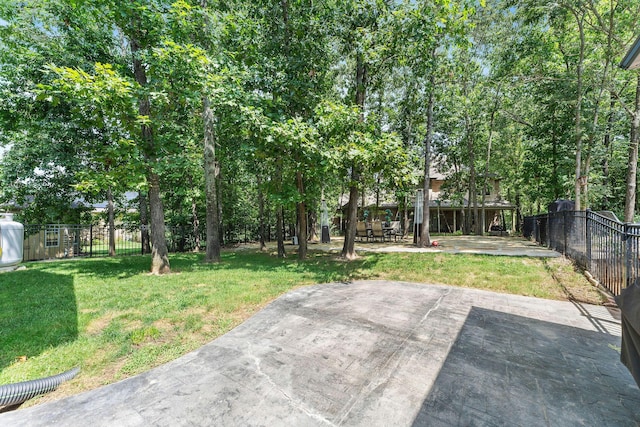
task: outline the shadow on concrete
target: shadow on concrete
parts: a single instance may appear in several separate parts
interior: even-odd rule
[[[498,426],[502,425],[543,426],[603,425],[636,426],[640,416],[640,393],[626,369],[619,361],[619,337],[480,308],[473,306],[430,392],[413,422],[413,426]]]
[[[24,270],[0,274],[0,369],[7,367],[24,356],[31,358],[37,356],[47,349],[61,345],[76,339],[78,334],[77,317],[77,307],[72,276],[32,270]]]

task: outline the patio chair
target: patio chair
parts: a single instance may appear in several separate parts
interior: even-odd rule
[[[372,224],[372,236],[373,240],[380,239],[384,242],[386,238],[382,223],[381,221],[374,221]]]
[[[368,242],[370,237],[369,232],[369,230],[367,230],[366,223],[362,221],[358,221],[357,223],[356,232],[356,238],[359,238],[361,242],[364,239],[362,238],[366,238]]]
[[[400,236],[402,237],[402,233],[400,221],[391,221],[390,225],[390,229],[387,230],[387,235],[389,238],[389,241],[393,235],[394,241],[397,241],[397,237]]]

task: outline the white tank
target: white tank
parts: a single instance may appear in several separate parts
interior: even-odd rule
[[[13,214],[7,213],[0,213],[0,270],[18,265],[23,260],[23,249],[24,229],[23,224],[13,221]]]

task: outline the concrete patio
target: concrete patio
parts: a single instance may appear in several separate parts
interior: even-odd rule
[[[414,245],[411,235],[405,239],[401,239],[379,242],[356,241],[355,247],[357,251],[374,252],[417,252],[481,254],[501,256],[521,256],[554,258],[562,255],[545,247],[540,246],[533,242],[520,237],[476,236],[461,236],[446,235],[432,237],[431,240],[439,242],[437,247],[419,248]],[[344,241],[342,237],[332,237],[331,243],[318,243],[310,244],[308,248],[340,252]]]
[[[196,351],[139,376],[66,399],[0,415],[0,426],[191,426],[198,425],[243,426],[321,426],[332,425],[385,426],[637,426],[640,419],[640,392],[625,367],[619,362],[620,326],[610,308],[546,300],[460,288],[397,282],[365,281],[350,283],[332,283],[301,288],[284,295],[232,331]]]

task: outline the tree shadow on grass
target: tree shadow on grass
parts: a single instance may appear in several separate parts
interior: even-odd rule
[[[74,289],[73,276],[56,274],[37,270],[25,270],[0,274],[0,369],[7,367],[23,357],[30,358],[37,356],[47,349],[61,345],[76,339],[78,334],[77,317],[77,307]]]
[[[226,271],[247,269],[256,272],[275,273],[284,270],[301,274],[307,277],[311,277],[317,283],[326,283],[330,282],[359,280],[371,278],[371,271],[385,254],[368,253],[355,260],[349,261],[338,259],[337,254],[329,253],[322,251],[309,251],[308,258],[301,261],[297,259],[297,253],[290,254],[284,260],[271,254],[257,251],[240,251],[225,253],[220,264],[205,264],[201,260],[197,263],[181,263],[177,256],[172,262],[172,268],[188,270],[207,270]]]
[[[368,253],[357,260],[349,261],[339,260],[337,254],[320,251],[310,251],[307,259],[303,261],[298,261],[296,253],[289,253],[287,258],[282,259],[272,254],[255,250],[245,250],[234,252],[222,252],[222,262],[218,264],[210,264],[204,263],[204,253],[185,253],[169,254],[172,272],[209,271],[223,271],[247,269],[256,272],[281,272],[283,268],[313,277],[318,283],[323,283],[336,281],[365,279],[371,276],[365,272],[382,258],[383,254]],[[126,278],[147,273],[151,265],[151,257],[146,256],[134,256],[51,262],[51,270],[58,270],[63,269],[69,273],[85,274],[104,279],[119,278]],[[46,271],[50,269],[45,266],[38,269]]]
[[[133,255],[131,256],[122,256],[110,257],[61,260],[55,260],[44,263],[38,269],[42,271],[56,271],[63,270],[69,275],[82,274],[92,276],[99,278],[127,278],[149,272],[151,264],[151,259],[149,255]]]
[[[284,269],[311,277],[318,283],[323,283],[335,281],[355,280],[372,278],[369,270],[385,255],[377,253],[363,253],[360,258],[350,261],[339,260],[337,254],[323,251],[310,251],[307,260],[299,261],[295,252],[290,252],[286,258],[281,259],[272,254],[255,250],[242,250],[240,251],[224,251],[222,255],[222,262],[217,264],[210,264],[204,263],[204,253],[174,253],[169,255],[172,272],[210,271],[226,271],[247,269],[256,272],[278,272]],[[88,275],[103,279],[126,278],[146,273],[150,270],[151,260],[149,255],[143,256],[133,256],[87,259],[83,260],[63,260],[50,262],[51,267],[45,266],[38,268],[43,271],[63,270],[71,275],[76,274]]]

